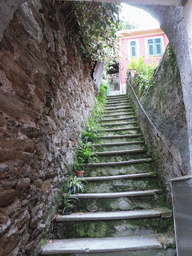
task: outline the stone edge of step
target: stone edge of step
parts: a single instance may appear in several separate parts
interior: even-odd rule
[[[84,213],[73,213],[70,215],[59,215],[55,217],[56,222],[82,221],[90,221],[95,220],[93,221],[108,220],[123,220],[145,218],[166,218],[164,217],[165,215],[167,219],[168,218],[172,217],[172,213],[171,210],[164,208],[165,209],[157,208],[156,209],[140,210],[124,211],[108,212],[104,212]]]
[[[157,239],[148,236],[144,237],[137,236],[131,237],[122,237],[94,238],[72,239],[68,239],[54,240],[47,244],[42,250],[42,255],[51,255],[73,253],[97,253],[112,252],[131,251],[140,250],[159,249],[163,249],[162,245]]]
[[[153,189],[151,190],[136,191],[120,192],[102,193],[91,193],[73,194],[72,193],[71,198],[76,197],[74,198],[85,199],[89,199],[96,198],[100,199],[105,198],[114,198],[129,197],[146,196],[152,196],[158,193],[160,193],[163,191],[160,189]]]
[[[116,162],[111,162],[95,163],[89,163],[88,162],[87,167],[102,166],[115,165],[113,166],[120,165],[124,165],[129,164],[127,165],[133,164],[144,163],[148,163],[152,161],[152,159],[150,158],[147,158],[143,159],[138,159],[126,161]]]
[[[156,175],[156,173],[154,172],[147,172],[149,173],[144,173],[130,174],[122,175],[108,176],[104,176],[88,177],[83,177],[82,179],[88,182],[91,181],[105,181],[110,180],[127,179],[133,179],[149,177],[155,177]]]
[[[96,155],[101,156],[112,155],[127,154],[137,154],[146,152],[146,150],[144,147],[143,149],[139,149],[127,150],[111,151],[98,152],[94,152]]]

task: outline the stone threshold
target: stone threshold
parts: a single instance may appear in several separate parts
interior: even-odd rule
[[[74,198],[83,199],[94,199],[99,198],[97,199],[104,198],[113,198],[130,197],[134,197],[149,196],[153,196],[157,193],[161,193],[162,191],[159,189],[155,189],[151,190],[135,191],[118,192],[106,193],[91,193],[73,194],[72,193],[71,198],[76,197]]]
[[[156,176],[156,173],[152,172],[148,172],[150,173],[144,173],[130,174],[122,175],[106,176],[90,177],[83,177],[82,179],[88,182],[91,181],[105,181],[110,180],[127,179],[135,179],[139,178],[152,177]]]
[[[146,158],[142,159],[138,159],[126,161],[116,162],[110,162],[94,163],[89,163],[85,166],[90,167],[105,166],[111,166],[115,165],[113,166],[122,165],[129,165],[133,164],[148,163],[152,161],[152,159],[150,158]]]
[[[139,250],[160,249],[164,249],[160,242],[153,237],[147,237],[133,236],[131,237],[119,237],[97,238],[91,238],[71,239],[51,240],[42,250],[42,255],[55,255],[59,254],[80,253],[87,253],[85,254],[92,253],[112,252],[131,251]]]

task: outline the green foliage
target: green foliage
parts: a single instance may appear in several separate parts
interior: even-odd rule
[[[72,192],[70,193],[73,194],[80,193],[84,191],[84,187],[83,180],[82,178],[79,178],[75,176],[70,176],[69,178],[68,176],[67,182],[68,184],[67,185],[68,191]]]
[[[80,34],[86,48],[87,49],[83,49],[85,54],[95,60],[104,60],[108,56],[110,49],[115,49],[116,41],[116,32],[119,26],[119,11],[120,5],[115,3],[99,2],[93,1],[95,2],[81,2],[83,1],[78,2],[74,1],[73,6],[80,29]]]
[[[144,94],[152,85],[153,87],[153,76],[156,65],[154,64],[145,64],[144,62],[144,58],[141,56],[140,55],[138,59],[133,58],[132,57],[131,62],[128,66],[128,69],[135,70],[136,74],[133,80],[133,84],[135,85],[139,85],[140,92],[140,96]]]
[[[85,130],[82,134],[82,142],[79,146],[77,150],[77,156],[73,166],[73,171],[83,170],[86,164],[91,161],[92,162],[96,162],[97,160],[97,156],[94,152],[94,147],[92,143],[97,142],[98,142],[99,138],[98,137],[98,133],[102,130],[101,126],[99,122],[103,115],[104,108],[106,101],[106,95],[108,88],[107,86],[103,81],[100,86],[100,90],[97,96],[97,100],[95,105],[92,111],[91,117],[89,120],[86,125]]]
[[[64,214],[70,214],[71,211],[74,206],[74,201],[79,200],[76,196],[71,197],[71,194],[74,194],[79,193],[84,191],[84,188],[83,179],[75,176],[68,176],[66,180],[64,182],[61,189],[62,196],[59,200],[59,209],[61,209],[61,213]]]

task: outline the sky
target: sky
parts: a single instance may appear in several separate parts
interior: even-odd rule
[[[122,10],[120,14],[120,19],[124,19],[129,22],[139,26],[138,28],[141,29],[155,28],[159,27],[159,25],[158,21],[153,18],[150,14],[143,10],[132,6],[124,3],[122,3],[121,6],[122,6]]]

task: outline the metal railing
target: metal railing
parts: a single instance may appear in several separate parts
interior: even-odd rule
[[[186,173],[174,155],[172,151],[167,144],[163,138],[160,133],[155,126],[151,120],[141,104],[141,103],[138,98],[130,82],[128,81],[127,80],[128,85],[131,89],[136,100],[140,108],[143,112],[150,124],[156,132],[158,137],[160,138],[167,149],[177,164],[181,172],[181,175],[184,176],[186,175]]]

